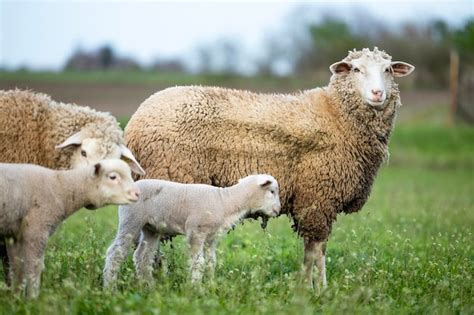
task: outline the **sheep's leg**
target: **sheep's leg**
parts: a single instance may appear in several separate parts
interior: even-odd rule
[[[155,260],[155,245],[159,238],[159,234],[155,233],[144,228],[142,231],[138,247],[137,248],[134,253],[133,259],[138,279],[142,280],[146,283],[152,285],[153,283],[153,264]]]
[[[15,241],[11,238],[5,240],[6,242],[6,248],[10,265],[9,276],[9,281],[13,290],[18,291],[20,288],[23,281],[23,263],[21,255],[21,243]]]
[[[40,290],[41,274],[44,268],[44,254],[34,253],[30,255],[27,254],[28,258],[25,264],[26,289],[26,298],[36,298],[39,294]]]
[[[109,287],[116,282],[120,266],[123,261],[126,257],[129,249],[136,238],[136,236],[140,230],[140,227],[132,227],[128,228],[126,227],[120,226],[117,235],[115,239],[108,249],[106,256],[106,260],[103,272],[103,283],[104,287]]]
[[[205,261],[203,250],[204,249],[205,237],[197,233],[193,233],[188,234],[188,244],[190,252],[190,261],[191,279],[192,283],[201,282],[203,274],[203,269]]]
[[[0,257],[2,261],[2,263],[4,274],[5,281],[8,287],[11,283],[9,274],[10,270],[10,263],[7,251],[6,239],[5,239],[1,242],[0,243]]]
[[[323,289],[327,288],[326,269],[325,262],[326,242],[318,242],[316,245],[316,263],[318,270],[319,274],[318,275],[318,281],[317,279],[318,288],[323,288]]]
[[[304,241],[304,279],[311,289],[314,288],[313,279],[313,270],[315,260],[318,268],[318,279],[317,281],[318,289],[320,289],[322,284],[323,289],[327,287],[326,273],[325,262],[325,257],[326,241],[318,242],[305,238]]]
[[[44,267],[44,252],[46,245],[48,236],[46,232],[43,236],[34,234],[30,236],[25,236],[23,243],[22,249],[24,260],[24,275],[26,282],[26,298],[35,298],[39,295],[41,278],[41,274]]]
[[[207,260],[207,264],[206,267],[208,275],[211,280],[214,278],[214,274],[216,265],[216,250],[217,242],[213,239],[206,241],[205,254],[205,260]]]
[[[305,237],[304,240],[304,263],[303,268],[304,276],[304,280],[307,284],[312,290],[314,288],[313,283],[313,270],[314,262],[316,258],[316,248],[317,242],[314,241]]]

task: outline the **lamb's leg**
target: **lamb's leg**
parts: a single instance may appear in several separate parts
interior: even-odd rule
[[[103,285],[107,288],[116,282],[121,263],[126,258],[128,251],[135,240],[140,230],[140,226],[134,225],[130,225],[124,224],[119,227],[119,230],[115,239],[108,249],[106,256],[106,260],[103,272]]]
[[[305,237],[304,240],[304,263],[303,268],[304,276],[304,280],[311,289],[313,289],[313,270],[314,262],[316,258],[316,248],[317,242]]]
[[[197,282],[201,282],[203,274],[203,269],[205,262],[204,254],[203,252],[205,240],[205,236],[195,232],[188,233],[188,243],[190,254],[190,262],[191,278],[191,282],[195,283]]]
[[[15,241],[11,238],[9,238],[5,240],[6,242],[6,248],[10,265],[9,276],[9,281],[13,290],[17,292],[20,288],[23,281],[23,264],[21,254],[21,244]]]
[[[159,234],[158,234],[145,228],[142,231],[138,247],[137,248],[134,253],[133,259],[136,271],[137,278],[141,280],[150,285],[154,284],[153,283],[153,264],[155,260],[155,245],[159,238]]]
[[[44,251],[47,243],[48,233],[42,233],[38,235],[36,234],[25,236],[25,240],[22,240],[22,249],[24,260],[24,275],[26,282],[26,298],[35,298],[39,295],[41,278],[41,274],[44,267]]]
[[[25,263],[26,290],[26,297],[34,299],[39,295],[40,289],[41,275],[44,268],[44,255],[37,252],[30,255]]]
[[[8,286],[11,284],[9,273],[10,271],[10,265],[9,258],[8,256],[6,246],[7,248],[6,242],[6,238],[5,240],[2,236],[2,240],[0,240],[0,257],[2,261],[2,263],[4,274],[5,281]]]
[[[316,245],[316,264],[319,272],[317,282],[318,288],[323,288],[323,289],[327,288],[326,269],[325,262],[326,242],[318,242]]]
[[[214,238],[206,241],[205,252],[205,260],[207,260],[207,265],[206,265],[209,278],[211,281],[214,277],[214,273],[216,264],[216,249],[217,243]]]

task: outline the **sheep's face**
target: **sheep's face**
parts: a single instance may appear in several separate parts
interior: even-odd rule
[[[100,161],[107,158],[120,158],[120,154],[114,150],[110,152],[100,139],[86,138],[88,139],[83,139],[81,143],[76,146],[73,151],[71,158],[71,167],[75,168],[79,167],[83,165],[91,165],[95,164]]]
[[[87,209],[95,209],[108,204],[129,204],[137,201],[140,193],[138,188],[131,176],[131,169],[124,161],[117,159],[108,159],[96,163],[91,169],[92,184],[90,185],[89,198],[93,204]]]
[[[412,65],[402,62],[392,62],[388,55],[375,49],[373,53],[368,50],[364,50],[360,57],[356,58],[350,58],[351,54],[345,59],[330,66],[331,72],[337,76],[341,75],[346,76],[350,79],[355,90],[360,96],[364,103],[376,109],[382,109],[386,106],[391,95],[393,80],[394,77],[402,77],[411,73],[415,69]]]
[[[70,163],[72,168],[75,168],[86,165],[93,165],[104,159],[122,159],[126,161],[134,172],[144,176],[145,173],[129,149],[122,144],[112,143],[101,138],[86,138],[80,131],[67,139],[61,144],[55,147],[58,149],[69,148],[73,150]]]
[[[256,175],[257,188],[252,198],[251,210],[250,213],[252,214],[259,213],[265,216],[270,217],[274,217],[279,215],[281,208],[280,200],[279,195],[279,188],[278,183],[275,178],[269,175]]]

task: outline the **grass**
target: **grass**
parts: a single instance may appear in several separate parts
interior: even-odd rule
[[[251,86],[258,90],[277,91],[292,91],[307,88],[311,88],[326,83],[329,74],[325,72],[316,75],[310,80],[301,78],[289,77],[261,76],[246,76],[227,74],[194,74],[172,72],[144,71],[82,71],[51,72],[7,71],[0,71],[0,81],[29,82],[72,84],[120,84],[164,86],[183,85],[202,85],[231,86],[235,88]]]
[[[328,270],[329,288],[318,295],[307,290],[299,284],[298,277],[303,251],[302,242],[292,231],[287,216],[271,220],[266,231],[261,230],[257,222],[248,222],[239,226],[223,239],[218,249],[218,265],[215,284],[206,283],[200,287],[192,287],[187,280],[186,252],[183,238],[175,238],[172,248],[169,243],[164,246],[169,271],[167,275],[157,274],[157,286],[153,289],[145,289],[138,286],[134,278],[131,258],[125,263],[117,292],[102,291],[101,274],[106,249],[114,237],[117,221],[116,207],[108,207],[94,212],[82,210],[66,221],[51,239],[46,254],[41,295],[37,301],[26,301],[12,294],[0,283],[0,314],[114,314],[118,313],[135,314],[312,314],[320,312],[330,314],[474,314],[473,278],[474,272],[474,129],[464,126],[450,127],[434,124],[404,122],[397,126],[392,139],[390,163],[382,168],[376,181],[371,197],[362,211],[357,214],[340,216],[335,224],[328,247]]]

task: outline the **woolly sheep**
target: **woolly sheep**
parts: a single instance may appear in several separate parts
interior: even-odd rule
[[[145,177],[160,178],[189,183],[200,182],[224,187],[245,173],[270,173],[280,179],[282,210],[293,218],[294,228],[304,239],[304,271],[306,281],[313,287],[312,272],[315,258],[319,270],[318,285],[326,286],[325,249],[332,225],[338,213],[351,213],[360,210],[367,200],[378,169],[388,154],[387,148],[397,109],[401,105],[398,86],[392,78],[406,76],[414,70],[413,66],[403,62],[391,62],[391,56],[375,48],[349,52],[346,58],[330,66],[332,76],[327,87],[309,90],[290,95],[269,95],[212,87],[174,87],[159,92],[146,99],[132,117],[125,131],[125,142],[148,173]]]
[[[24,287],[26,291],[26,297],[33,298],[38,295],[43,264],[44,252],[49,236],[53,234],[59,223],[84,206],[89,209],[95,209],[108,204],[127,204],[138,200],[139,190],[132,180],[129,166],[123,161],[116,159],[102,161],[91,166],[84,166],[76,169],[63,171],[54,170],[31,164],[16,164],[0,163],[0,239],[4,240],[7,247],[7,251],[11,264],[10,278],[13,288],[18,289]]]
[[[130,164],[132,171],[143,175],[144,171],[128,148],[123,145],[123,133],[114,117],[108,113],[99,112],[86,107],[55,102],[48,95],[15,89],[6,91],[0,89],[0,162],[7,163],[26,163],[35,164],[54,169],[69,169],[84,165],[91,165],[101,160],[109,158],[121,158]]]
[[[201,281],[204,267],[207,259],[208,270],[213,274],[216,260],[215,248],[219,236],[225,233],[246,215],[258,212],[266,216],[277,216],[280,210],[280,202],[278,194],[279,187],[277,182],[272,176],[259,174],[246,177],[240,180],[236,185],[225,188],[221,188],[200,184],[183,184],[159,180],[140,180],[137,184],[142,193],[138,202],[132,205],[119,206],[119,226],[116,238],[108,250],[104,272],[104,286],[108,287],[115,282],[120,265],[127,253],[130,246],[141,232],[139,244],[134,253],[133,258],[138,278],[152,283],[152,268],[157,240],[178,235],[186,235],[190,253],[191,278],[192,282]]]

